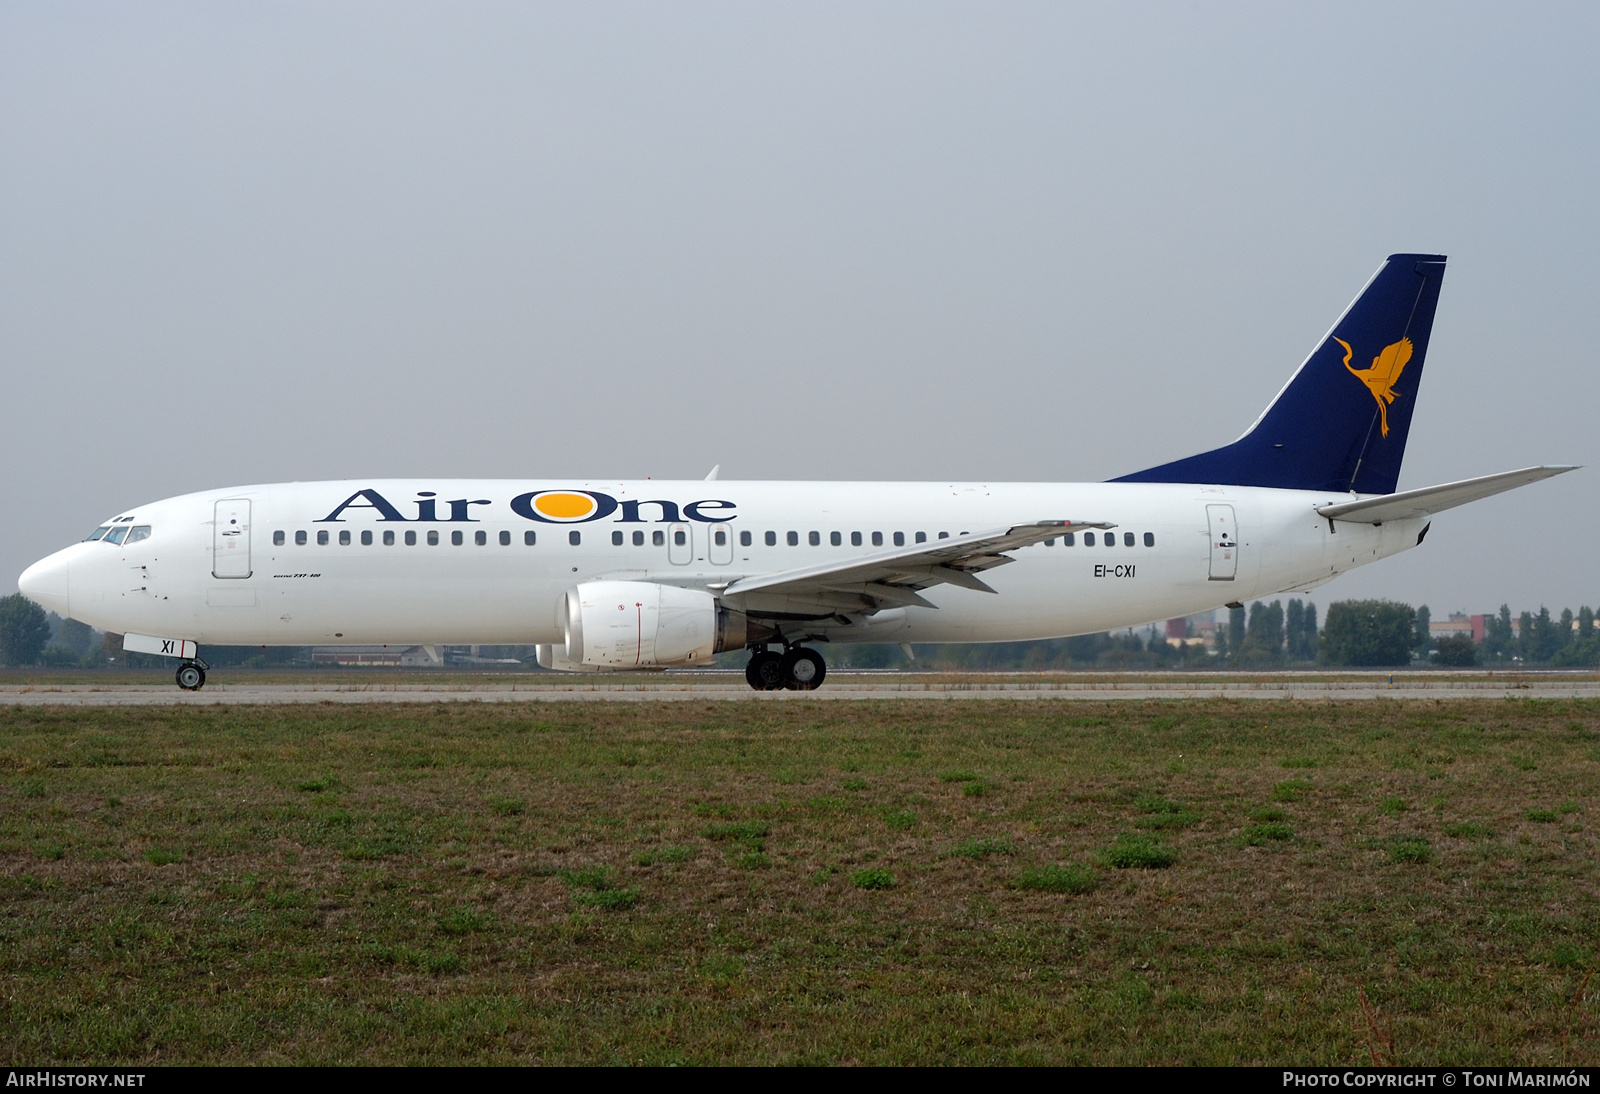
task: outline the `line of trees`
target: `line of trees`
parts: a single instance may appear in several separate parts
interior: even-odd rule
[[[1442,666],[1503,665],[1600,666],[1600,632],[1593,608],[1524,611],[1514,620],[1507,604],[1486,620],[1481,643],[1465,635],[1432,637],[1430,608],[1383,600],[1336,601],[1329,605],[1320,631],[1316,604],[1292,599],[1233,607],[1211,646],[1169,644],[1161,628],[1032,642],[917,646],[913,662],[895,645],[838,645],[828,652],[836,668],[929,668],[937,670],[1007,670],[1213,668],[1264,669],[1316,663],[1356,667],[1400,667],[1419,661]],[[119,635],[101,633],[76,620],[61,620],[19,594],[0,598],[0,666],[162,667],[168,660],[123,652]],[[254,667],[310,665],[310,648],[207,647],[203,654],[212,665]],[[532,666],[532,647],[482,647],[484,657],[515,657]],[[717,662],[727,668],[743,664],[743,652],[722,655]]]
[[[1308,662],[1317,660],[1319,644],[1316,604],[1291,598],[1286,605],[1281,601],[1251,603],[1248,611],[1241,605],[1230,609],[1227,627],[1218,631],[1215,647],[1216,658],[1228,665],[1245,668],[1272,668],[1295,662]]]
[[[1597,631],[1594,610],[1586,606],[1580,608],[1576,614],[1564,608],[1558,617],[1552,618],[1548,608],[1543,607],[1536,613],[1522,611],[1514,629],[1508,605],[1502,605],[1497,615],[1485,620],[1485,634],[1478,651],[1482,662],[1499,664],[1518,661],[1564,667],[1586,667],[1600,665],[1600,635]]]

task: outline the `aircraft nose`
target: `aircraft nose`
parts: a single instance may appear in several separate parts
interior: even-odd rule
[[[58,552],[29,566],[18,579],[18,588],[23,595],[47,610],[66,618],[70,616],[70,598],[69,567],[63,552]]]

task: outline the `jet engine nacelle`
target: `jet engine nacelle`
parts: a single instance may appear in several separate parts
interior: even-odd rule
[[[537,662],[541,668],[569,672],[603,673],[623,670],[607,666],[589,665],[568,661],[565,656],[565,646],[560,644],[540,644],[535,647]]]
[[[744,614],[722,607],[709,592],[648,582],[598,581],[581,583],[568,590],[563,606],[564,660],[576,666],[599,668],[623,668],[705,664],[723,650],[744,648],[748,641],[759,641],[773,634],[770,628],[748,620]]]

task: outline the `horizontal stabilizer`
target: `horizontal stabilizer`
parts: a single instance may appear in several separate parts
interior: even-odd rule
[[[1319,506],[1315,510],[1326,519],[1373,524],[1432,514],[1488,497],[1576,469],[1576,465],[1544,465],[1356,501]]]

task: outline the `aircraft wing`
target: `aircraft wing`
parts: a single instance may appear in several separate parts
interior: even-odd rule
[[[1077,530],[1112,528],[1112,523],[1053,519],[939,539],[863,557],[746,578],[731,583],[720,594],[724,602],[751,613],[805,617],[874,612],[884,608],[910,606],[937,607],[919,595],[919,591],[943,582],[982,592],[996,592],[975,574],[1015,560],[1005,553]]]
[[[1576,469],[1575,465],[1545,465],[1350,502],[1338,503],[1316,507],[1316,512],[1327,519],[1373,524],[1436,513]]]

